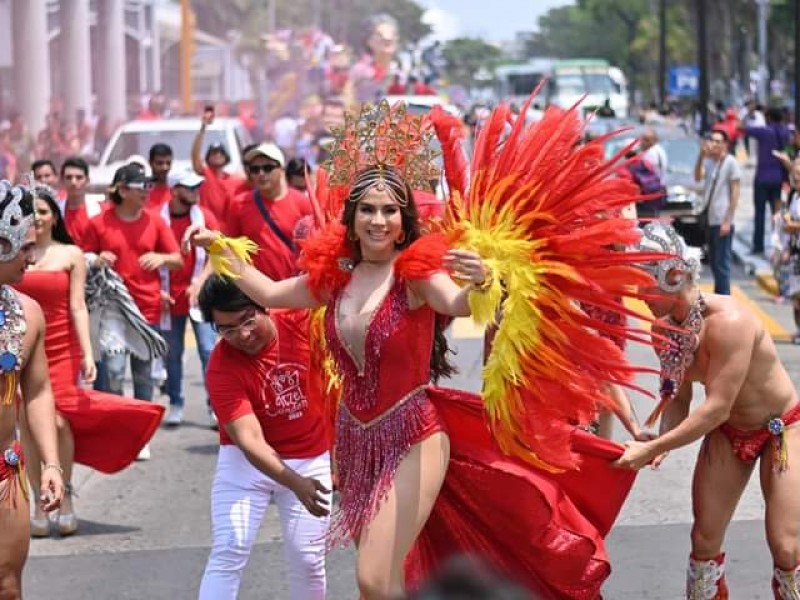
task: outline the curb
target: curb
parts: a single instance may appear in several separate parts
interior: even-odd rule
[[[778,296],[779,292],[778,284],[773,274],[772,265],[765,259],[759,256],[754,256],[750,254],[750,245],[743,231],[735,234],[732,245],[732,257],[739,264],[743,266],[747,274],[754,277],[759,287],[765,292],[773,296]]]

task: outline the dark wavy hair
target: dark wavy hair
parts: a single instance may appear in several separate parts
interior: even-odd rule
[[[409,185],[396,170],[390,167],[370,166],[358,173],[351,187],[349,195],[345,203],[341,221],[346,228],[346,236],[349,244],[351,244],[356,263],[361,260],[360,244],[352,239],[356,237],[355,230],[355,221],[359,202],[374,187],[376,182],[380,181],[386,186],[389,193],[399,204],[402,222],[402,227],[405,237],[402,243],[396,243],[396,248],[405,249],[422,236],[418,212],[413,192]],[[458,371],[449,360],[450,350],[444,331],[450,319],[438,314],[435,320],[434,339],[430,367],[433,381],[454,375]]]
[[[52,213],[54,221],[51,235],[54,240],[63,244],[74,245],[75,243],[67,231],[64,219],[56,200],[55,192],[48,186],[41,184],[36,184],[32,189],[33,200],[39,199],[45,202]],[[34,203],[34,213],[35,211],[35,201]]]

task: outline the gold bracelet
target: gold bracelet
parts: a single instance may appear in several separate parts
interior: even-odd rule
[[[64,472],[63,469],[60,465],[56,464],[46,464],[42,467],[41,472],[43,472],[49,469],[53,469],[57,470],[63,477]]]

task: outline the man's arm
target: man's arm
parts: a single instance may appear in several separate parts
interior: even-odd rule
[[[700,151],[697,158],[694,169],[694,177],[696,182],[700,182],[704,180],[705,176],[705,161],[707,150],[707,146],[708,142],[704,141],[701,145]]]
[[[285,464],[278,454],[266,441],[260,424],[253,413],[243,416],[225,425],[225,429],[231,439],[242,451],[250,463],[260,471],[278,483],[290,489],[302,478],[299,474]]]
[[[242,416],[224,425],[226,431],[232,440],[245,455],[247,459],[256,469],[293,492],[312,515],[321,516],[328,515],[327,502],[319,493],[329,492],[318,481],[301,475],[285,464],[278,454],[266,441],[260,424],[253,413]]]
[[[206,129],[208,123],[205,114],[204,114],[201,121],[201,125],[193,141],[191,149],[191,158],[193,170],[199,175],[204,175],[204,169],[205,165],[201,156],[201,151]]]
[[[659,430],[659,434],[663,435],[672,430],[688,417],[692,396],[692,382],[684,382],[679,389],[678,393],[672,401],[667,404],[661,418]]]
[[[740,191],[740,179],[730,180],[730,202],[722,223],[730,225],[734,223],[735,212],[739,201]]]
[[[752,353],[754,332],[751,320],[746,314],[738,311],[732,314],[717,314],[707,321],[706,343],[709,361],[705,383],[706,400],[670,431],[649,443],[656,455],[690,444],[721,425],[728,419],[729,415],[748,373]]]

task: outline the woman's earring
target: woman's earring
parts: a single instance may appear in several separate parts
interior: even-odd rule
[[[358,235],[353,231],[348,231],[347,235],[347,239],[351,241],[355,242],[359,240]]]
[[[398,238],[395,243],[397,245],[401,245],[405,242],[406,238],[406,234],[405,231],[402,231],[400,236]]]

